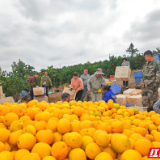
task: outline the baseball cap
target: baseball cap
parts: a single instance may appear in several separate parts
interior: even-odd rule
[[[69,95],[70,97],[69,93],[63,93],[61,96],[61,100],[63,100],[64,101]]]
[[[96,72],[95,73],[95,74],[99,74],[103,75],[105,73],[103,73],[101,68],[98,68]]]

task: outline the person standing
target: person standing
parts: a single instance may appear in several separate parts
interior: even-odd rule
[[[99,90],[101,89],[104,84],[105,86],[105,78],[101,75],[105,74],[103,73],[101,68],[98,68],[94,75],[92,75],[89,79],[87,83],[88,92],[91,92],[92,97],[92,101],[94,102],[96,101],[100,101],[102,98],[102,93],[98,93],[98,89]]]
[[[33,92],[33,88],[36,87],[36,78],[40,77],[39,76],[39,73],[36,73],[35,75],[30,78],[29,82],[31,85],[31,90],[30,95],[33,100],[34,95]]]
[[[127,61],[127,58],[123,58],[123,61],[121,66],[129,66],[130,68],[130,63],[131,62]],[[129,88],[128,87],[128,81],[123,81],[123,87]]]
[[[87,83],[90,77],[90,75],[88,73],[88,69],[84,69],[83,73],[80,78],[82,79],[84,88],[81,100],[82,102],[84,99],[84,98],[86,95],[88,89],[87,88]],[[90,98],[87,94],[87,102],[90,101]]]
[[[49,87],[53,85],[52,84],[50,77],[48,76],[48,72],[46,71],[44,71],[44,74],[41,78],[41,86],[46,88],[46,96],[48,96]]]
[[[83,86],[83,81],[78,77],[78,73],[76,72],[75,71],[72,75],[73,77],[71,81],[71,89],[75,89],[77,93],[76,92],[76,96],[75,100],[77,101],[81,100],[83,92],[84,87]]]
[[[143,107],[149,107],[147,108],[153,107],[154,103],[158,100],[158,89],[160,82],[160,62],[154,60],[153,53],[149,50],[147,50],[144,54],[144,55],[146,62],[143,68],[142,81],[142,101]]]

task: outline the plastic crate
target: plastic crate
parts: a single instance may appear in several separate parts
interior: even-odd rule
[[[141,83],[142,79],[142,77],[135,77],[135,83]]]
[[[111,85],[111,89],[114,94],[118,94],[122,92],[121,91],[122,87],[116,84],[109,84]]]
[[[138,77],[142,77],[142,71],[136,71],[138,72],[133,72],[133,76],[137,78]]]

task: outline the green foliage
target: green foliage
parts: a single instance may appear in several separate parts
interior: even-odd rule
[[[127,52],[131,55],[132,58],[139,50],[136,48],[135,49],[133,43],[131,43],[129,47],[126,51]]]

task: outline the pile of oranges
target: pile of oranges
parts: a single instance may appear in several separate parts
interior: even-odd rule
[[[86,102],[76,101],[66,102],[48,103],[44,101],[39,103],[37,100],[32,100],[27,104],[23,103],[21,104],[13,103],[11,104],[7,102],[0,106],[0,160],[153,160],[148,158],[147,159],[150,148],[160,148],[160,115],[153,111],[149,112],[139,112],[137,108],[132,108],[128,109],[124,106],[120,106],[111,100],[107,104],[103,101],[97,102]]]

